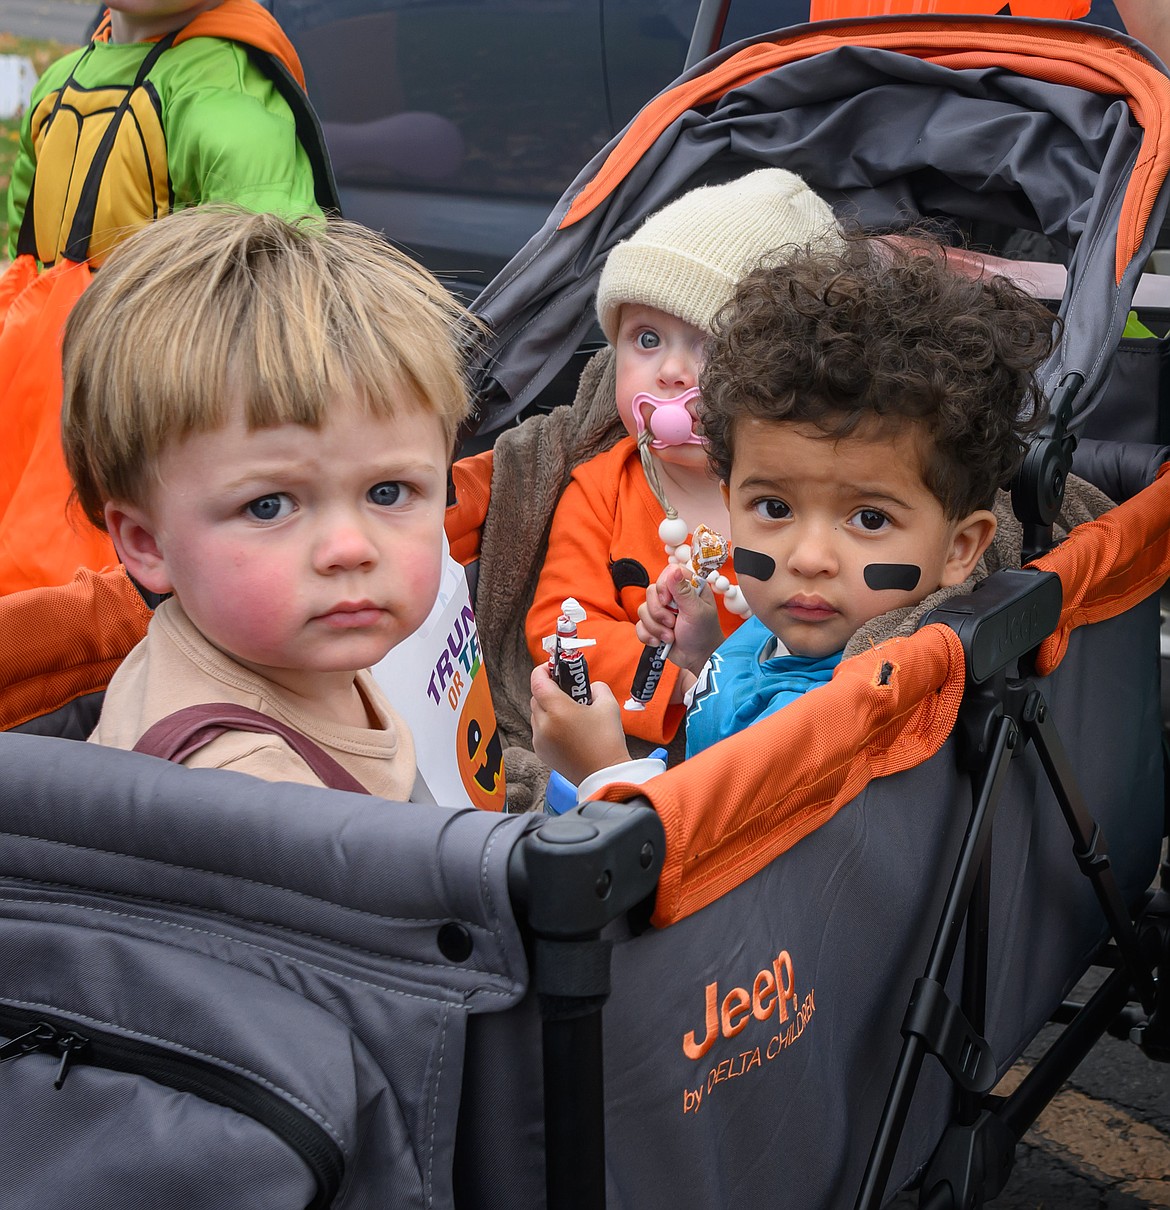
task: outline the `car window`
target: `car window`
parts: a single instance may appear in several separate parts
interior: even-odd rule
[[[292,39],[304,65],[308,90],[321,119],[340,184],[359,186],[412,186],[481,195],[556,196],[611,133],[602,57],[600,0],[454,0],[271,0],[270,9]]]
[[[295,43],[305,69],[309,91],[322,121],[339,181],[344,186],[438,189],[445,193],[555,199],[594,154],[683,69],[700,0],[269,0],[269,7]],[[730,0],[721,45],[807,20],[809,0]],[[1094,0],[1091,19],[1119,25],[1111,0]]]
[[[674,80],[683,69],[700,0],[603,0],[604,42],[612,128],[615,133],[623,128],[645,103]]]
[[[550,209],[595,154],[684,69],[700,0],[263,0],[291,38],[305,67],[308,90],[321,119],[346,215],[384,233],[441,276],[453,291],[471,300],[541,225]],[[807,20],[808,0],[730,0],[721,46]],[[1111,0],[1093,0],[1092,20],[1119,25]]]

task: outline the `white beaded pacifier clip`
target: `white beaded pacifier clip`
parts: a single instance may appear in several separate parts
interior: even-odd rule
[[[678,514],[665,495],[649,447],[652,435],[647,428],[638,436],[638,450],[645,475],[652,491],[666,515],[658,528],[658,534],[663,543],[668,562],[689,567],[695,554],[686,522]],[[738,586],[733,584],[721,571],[713,571],[704,578],[712,589],[723,596],[725,606],[730,613],[743,617],[750,615],[751,609]],[[696,527],[696,536],[702,527]]]

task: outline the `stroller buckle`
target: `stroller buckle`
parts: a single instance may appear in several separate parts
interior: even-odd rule
[[[926,977],[917,979],[902,1027],[902,1035],[919,1037],[928,1051],[938,1059],[956,1085],[963,1091],[981,1095],[990,1091],[996,1080],[996,1065],[987,1041],[974,1029],[961,1010],[950,998],[941,984]]]

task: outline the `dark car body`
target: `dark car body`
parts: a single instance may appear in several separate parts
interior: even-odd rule
[[[290,36],[304,64],[309,92],[323,123],[346,215],[383,232],[438,273],[467,300],[474,296],[541,225],[551,207],[589,159],[626,125],[643,104],[682,73],[700,0],[268,0],[268,6]],[[808,20],[808,0],[730,0],[720,45]],[[1091,19],[1121,27],[1111,3],[1097,0]]]
[[[308,89],[325,130],[346,216],[383,231],[470,300],[540,225],[557,199],[587,161],[619,131],[648,99],[672,81],[683,69],[700,0],[269,0],[268,6],[291,38],[304,65]],[[807,19],[808,0],[739,0],[732,4],[723,42]]]

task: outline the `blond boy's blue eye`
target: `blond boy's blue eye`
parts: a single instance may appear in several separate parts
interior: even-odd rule
[[[396,482],[389,481],[376,484],[371,488],[367,494],[369,500],[376,505],[383,506],[391,506],[399,502],[403,492],[403,484]]]
[[[265,521],[277,520],[286,515],[291,508],[291,501],[283,494],[278,493],[258,498],[248,503],[245,507],[246,512],[256,520]]]
[[[637,347],[648,350],[657,348],[661,342],[659,335],[655,332],[651,330],[645,330],[638,333],[635,337],[635,343]]]

